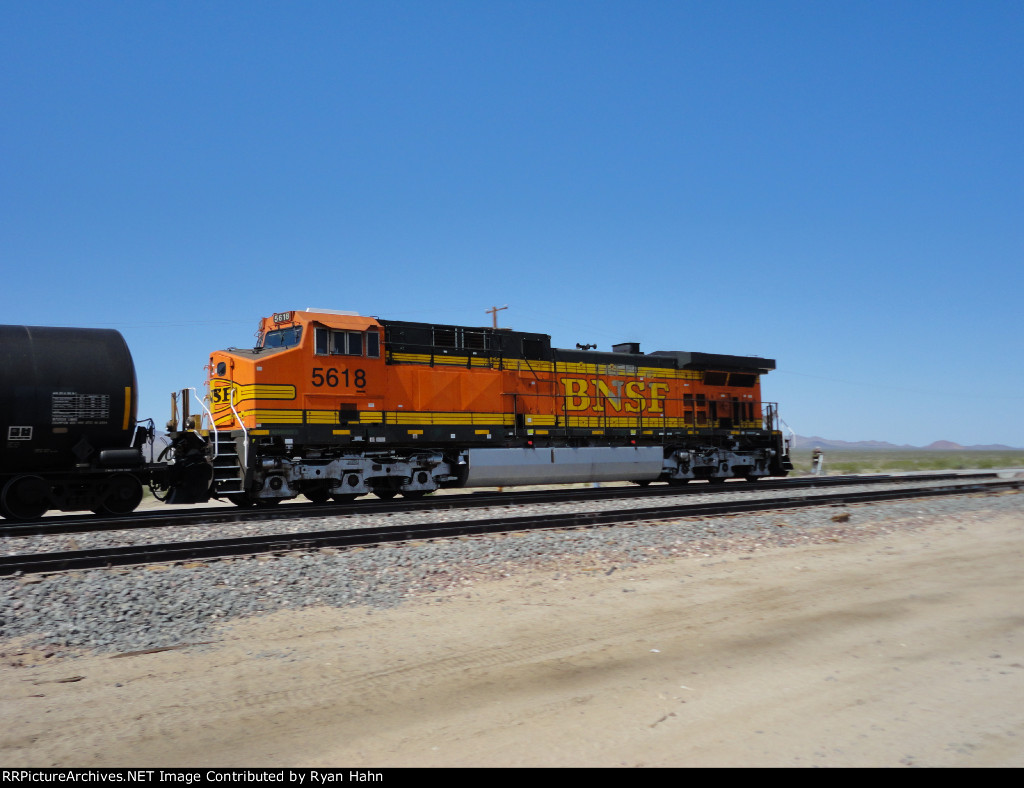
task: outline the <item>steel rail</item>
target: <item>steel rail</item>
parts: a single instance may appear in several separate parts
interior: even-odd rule
[[[74,570],[157,563],[172,563],[326,548],[348,548],[394,542],[541,529],[571,528],[735,514],[769,510],[862,503],[952,495],[965,495],[1021,487],[1024,481],[1011,480],[950,486],[851,492],[836,492],[797,498],[775,498],[674,505],[627,510],[568,513],[464,521],[456,523],[432,523],[235,538],[17,556],[0,557],[0,575],[50,573]]]
[[[149,512],[136,512],[129,516],[100,518],[80,515],[50,517],[30,523],[17,523],[0,520],[0,537],[12,537],[79,533],[268,520],[380,514],[414,511],[425,511],[612,499],[622,499],[726,493],[923,481],[976,480],[995,478],[997,473],[983,472],[821,477],[802,477],[762,480],[755,483],[698,484],[587,488],[496,492],[462,492],[414,500],[384,501],[365,500],[343,504],[289,503],[271,508],[193,507],[186,510],[161,510]]]

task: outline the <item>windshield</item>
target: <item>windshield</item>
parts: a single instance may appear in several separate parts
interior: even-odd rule
[[[302,330],[302,326],[293,326],[287,328],[279,329],[267,332],[263,339],[262,347],[267,348],[285,348],[294,346],[299,344]]]

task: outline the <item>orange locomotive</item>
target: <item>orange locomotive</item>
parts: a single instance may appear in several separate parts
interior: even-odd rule
[[[770,359],[669,351],[642,354],[635,342],[614,346],[613,353],[552,348],[549,335],[509,330],[384,320],[328,310],[285,311],[261,320],[257,348],[219,350],[210,355],[208,390],[200,423],[184,412],[184,429],[179,430],[177,413],[169,426],[179,472],[172,502],[225,496],[239,504],[272,503],[301,494],[315,501],[350,500],[361,494],[420,496],[444,486],[482,486],[623,480],[681,482],[784,475],[791,468],[775,405],[761,402],[759,376],[776,367]]]

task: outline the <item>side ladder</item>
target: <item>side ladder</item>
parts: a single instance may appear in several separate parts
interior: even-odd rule
[[[246,440],[245,436],[241,435],[228,440],[221,440],[219,444],[219,450],[213,460],[213,475],[212,492],[215,497],[233,494],[240,494],[245,492],[245,472],[241,460],[240,443]]]

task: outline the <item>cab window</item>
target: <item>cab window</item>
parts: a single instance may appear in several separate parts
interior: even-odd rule
[[[315,355],[338,355],[379,357],[379,332],[375,331],[363,332],[329,329],[325,327],[316,327],[315,332]]]
[[[376,330],[370,330],[365,334],[366,342],[366,357],[377,358],[380,356],[380,333]]]
[[[341,355],[362,356],[362,334],[358,332],[340,331],[331,331],[331,355]]]
[[[278,329],[267,332],[264,337],[262,347],[267,348],[285,348],[294,346],[299,344],[301,338],[302,326],[292,326],[286,328]]]

